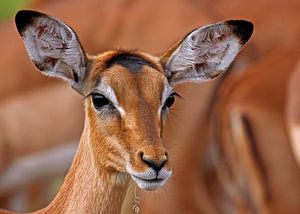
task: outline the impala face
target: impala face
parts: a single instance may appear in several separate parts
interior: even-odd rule
[[[170,109],[175,100],[176,94],[173,87],[180,82],[195,81],[200,82],[215,78],[227,69],[245,43],[251,36],[253,29],[252,24],[246,21],[229,21],[206,26],[194,30],[168,50],[160,57],[155,57],[139,51],[111,51],[102,53],[96,56],[88,56],[81,46],[75,33],[68,25],[57,19],[35,11],[20,11],[16,17],[17,28],[23,39],[30,58],[42,73],[61,78],[69,82],[74,89],[85,98],[86,122],[83,136],[88,137],[89,147],[97,165],[118,173],[128,173],[140,188],[150,190],[156,189],[162,186],[172,174],[169,164],[169,156],[161,139],[164,125]]]
[[[90,133],[93,137],[92,149],[96,152],[95,156],[99,158],[99,163],[105,166],[121,172],[126,172],[130,174],[132,179],[136,181],[140,188],[151,190],[162,186],[173,172],[169,168],[168,153],[164,147],[161,138],[164,123],[170,108],[174,101],[176,94],[164,75],[163,70],[158,58],[152,57],[140,52],[133,52],[113,51],[104,53],[92,59],[91,78],[89,81],[91,84],[86,101],[87,121],[89,121]],[[100,146],[97,142],[101,142]]]

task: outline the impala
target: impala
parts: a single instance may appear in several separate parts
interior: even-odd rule
[[[213,79],[225,71],[251,36],[254,27],[250,22],[239,20],[234,20],[218,23],[195,29],[165,52],[160,58],[140,51],[130,51],[122,50],[108,51],[95,56],[86,55],[75,33],[68,25],[57,19],[36,11],[19,11],[16,16],[16,26],[24,41],[29,56],[37,68],[44,74],[65,80],[83,97],[85,108],[85,120],[84,129],[74,161],[57,196],[48,206],[36,213],[119,213],[130,179],[134,180],[141,189],[154,190],[163,186],[172,174],[169,159],[169,155],[162,141],[162,133],[170,108],[173,104],[177,95],[173,87],[179,83],[194,81],[199,82]]]
[[[209,180],[215,189],[211,194],[214,203],[220,210],[237,213],[298,213],[300,209],[299,199],[300,195],[300,172],[293,146],[293,139],[289,139],[288,132],[290,128],[286,120],[286,111],[293,110],[288,114],[290,120],[297,120],[297,100],[296,96],[287,97],[298,93],[295,89],[297,78],[297,64],[300,54],[298,46],[273,52],[248,68],[241,76],[233,72],[228,74],[218,89],[213,104],[210,118],[211,130],[210,138],[211,148],[209,152],[212,169],[210,173],[217,177],[210,176]],[[285,106],[290,103],[290,109]],[[287,93],[288,89],[291,94]]]

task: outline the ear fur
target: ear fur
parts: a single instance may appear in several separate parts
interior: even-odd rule
[[[215,78],[225,71],[230,65],[237,55],[243,46],[249,39],[253,31],[253,24],[247,21],[241,20],[232,20],[206,26],[196,29],[190,33],[182,40],[178,42],[165,53],[160,59],[165,68],[165,76],[169,79],[170,84],[174,85],[182,82],[193,81],[200,82]]]
[[[61,78],[69,82],[74,89],[80,93],[83,94],[84,81],[86,77],[88,64],[88,60],[75,32],[65,23],[55,18],[36,11],[22,10],[16,14],[15,20],[18,31],[22,37],[28,54],[31,59],[38,69],[43,73],[50,76]]]

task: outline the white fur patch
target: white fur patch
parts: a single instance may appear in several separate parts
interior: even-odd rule
[[[115,108],[119,111],[122,117],[124,117],[126,114],[125,110],[121,107],[117,99],[117,97],[114,91],[111,86],[110,86],[102,79],[98,85],[97,86],[96,91],[103,95],[107,98],[113,103]]]
[[[167,99],[170,95],[172,93],[173,89],[169,84],[167,80],[166,79],[165,84],[164,90],[162,94],[161,104],[159,108],[158,113],[158,114],[160,118],[162,108],[164,105]]]
[[[173,84],[185,81],[203,81],[214,78],[227,69],[240,50],[241,46],[237,37],[232,33],[230,28],[222,22],[217,24],[211,25],[196,29],[186,37],[176,51],[171,56],[166,65],[166,75]]]

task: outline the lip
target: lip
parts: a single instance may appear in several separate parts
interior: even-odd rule
[[[150,191],[158,189],[165,184],[165,183],[167,179],[161,179],[157,178],[149,179],[139,177],[131,174],[132,179],[134,180],[141,189],[144,189]]]
[[[139,177],[135,175],[131,175],[133,178],[144,181],[144,182],[148,182],[157,183],[162,182],[166,179],[153,178],[155,179],[147,179]]]

